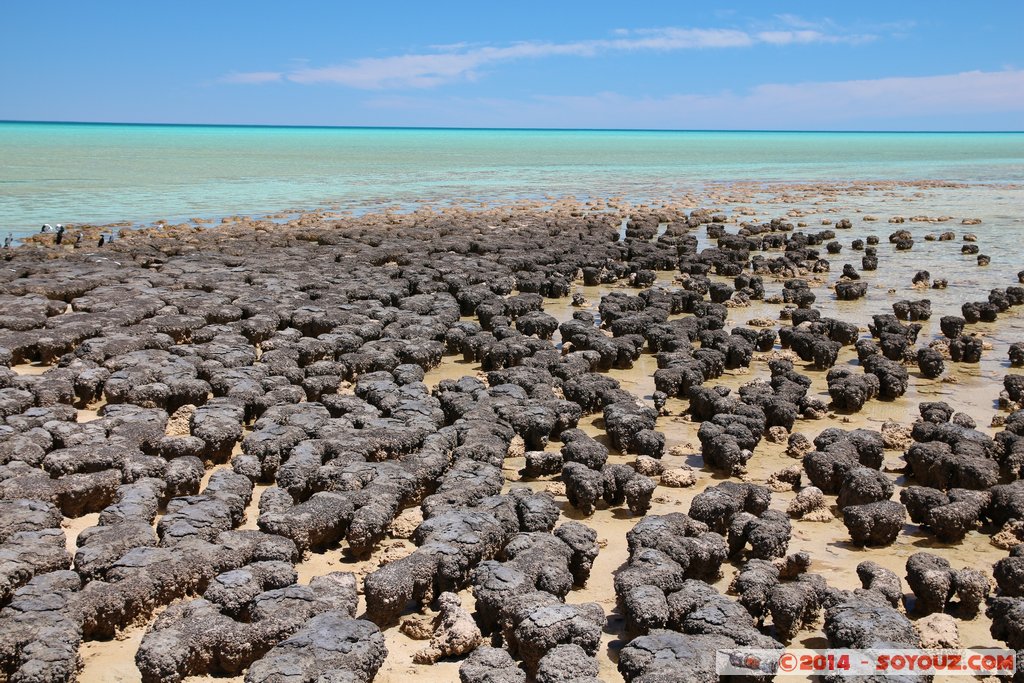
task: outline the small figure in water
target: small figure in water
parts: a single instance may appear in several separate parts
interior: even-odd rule
[[[57,227],[55,243],[58,245],[62,244],[63,237],[65,233],[65,227],[59,223]]]
[[[9,232],[4,241],[4,248],[7,249],[11,248],[13,240],[13,234]]]

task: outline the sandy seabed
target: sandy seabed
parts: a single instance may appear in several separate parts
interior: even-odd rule
[[[373,244],[375,230],[383,237],[385,253],[375,269],[399,268],[404,261],[387,236],[439,224],[446,239],[458,239],[460,220],[486,226],[492,240],[539,221],[552,226],[584,215],[602,219],[613,242],[623,219],[657,229],[640,240],[655,244],[666,236],[695,235],[701,249],[715,247],[704,222],[691,228],[680,227],[689,209],[710,207],[728,232],[780,217],[801,233],[836,230],[841,254],[820,253],[832,263],[829,272],[764,274],[767,299],[782,292],[784,280],[796,274],[809,282],[822,316],[855,323],[865,339],[872,314],[891,313],[894,301],[930,298],[932,311],[917,340],[918,348],[940,339],[939,317],[958,314],[964,301],[985,300],[988,290],[1017,284],[1015,253],[988,247],[1006,240],[984,215],[980,224],[960,224],[974,215],[948,215],[941,199],[973,190],[930,183],[759,186],[735,185],[653,206],[612,200],[581,203],[565,200],[474,212],[458,209],[349,218],[330,213],[310,214],[280,226],[241,219],[210,230],[184,225],[126,233],[106,249],[56,249],[42,236],[14,253],[6,267],[25,271],[20,280],[43,268],[51,279],[65,260],[72,275],[102,261],[121,261],[142,273],[153,272],[156,291],[201,288],[204,271],[181,266],[191,260],[209,266],[204,254],[213,247],[231,255],[231,267],[253,272],[251,282],[271,299],[282,293],[272,275],[275,252],[319,243],[323,249],[338,249],[332,234]],[[943,401],[973,419],[981,432],[994,437],[1008,411],[999,405],[1003,377],[1009,370],[1009,344],[1024,340],[1024,321],[1012,307],[993,322],[968,325],[967,332],[984,340],[981,363],[946,362],[942,378],[928,379],[908,362],[908,389],[897,400],[871,400],[851,414],[829,410],[821,419],[798,418],[792,430],[812,439],[827,428],[880,430],[883,423],[914,424],[922,401]],[[909,519],[891,546],[855,546],[831,495],[829,521],[794,519],[787,554],[808,552],[811,573],[823,576],[832,589],[861,589],[855,567],[869,559],[905,578],[907,558],[922,550],[947,559],[954,569],[975,568],[987,573],[1008,551],[991,543],[998,528],[979,525],[958,542],[944,543]],[[560,512],[558,524],[576,520],[596,531],[599,550],[586,584],[565,595],[566,604],[598,603],[606,615],[596,653],[600,680],[612,683],[625,680],[617,665],[619,652],[629,641],[613,576],[630,562],[625,536],[641,518],[622,505],[601,505],[589,516],[570,506],[559,474],[524,478],[525,456],[518,438],[503,461],[504,493],[521,486],[551,495]],[[762,439],[743,471],[725,472],[705,466],[697,434],[700,423],[690,417],[686,399],[669,396],[655,425],[666,441],[661,463],[666,473],[692,467],[695,484],[682,488],[657,485],[645,517],[688,511],[695,496],[726,480],[765,485],[774,473],[800,463],[783,444]],[[365,576],[416,551],[410,532],[424,519],[416,501],[406,503],[369,557],[353,558],[344,539],[306,552],[295,565],[299,585],[334,571],[353,571],[360,587]],[[165,605],[160,605],[134,623],[123,625],[112,640],[86,638],[79,649],[78,681],[142,681],[134,656]],[[413,663],[413,655],[425,646],[390,623],[382,630],[388,654],[374,680],[381,683],[405,681],[457,681],[463,657],[448,657],[429,665]],[[812,378],[808,396],[830,403],[826,372],[778,345],[770,352],[756,352],[749,366],[729,370],[704,384],[737,390],[753,380],[770,378],[769,358],[792,357],[798,372]],[[569,279],[569,296],[543,298],[543,311],[563,324],[579,311],[599,312],[599,302],[614,292],[636,296],[641,290],[625,278],[589,287],[578,277]],[[851,240],[880,235],[878,271],[861,273],[869,288],[865,299],[839,302],[831,289],[847,261],[860,270],[861,252],[851,250]],[[657,358],[646,347],[630,366],[601,370],[648,407],[654,405]],[[85,340],[45,357],[29,342],[11,358],[14,379],[44,378]],[[422,382],[433,392],[442,382],[466,376],[487,379],[481,361],[447,351],[438,365],[427,370]],[[765,318],[776,328],[791,324],[779,318],[783,305],[755,299],[727,308],[726,331]],[[963,647],[1004,647],[991,634],[984,607],[975,615],[961,614],[951,605]],[[614,449],[601,411],[583,415],[578,427],[611,450],[608,463],[633,465],[638,456]],[[895,483],[894,501],[909,484],[903,449],[886,449],[881,470]],[[68,552],[75,553],[79,534],[99,523],[99,508],[62,521]],[[239,528],[258,530],[262,496],[274,483],[257,480]],[[77,422],[84,426],[103,417],[109,396],[101,393],[77,404]],[[821,617],[801,628],[791,647],[828,647]],[[207,460],[201,491],[214,473],[232,469],[232,459],[245,455],[238,440],[228,456]],[[46,286],[26,287],[10,274],[2,288],[5,308],[13,298],[39,295]],[[976,233],[981,252],[992,255],[992,265],[980,268],[974,256],[960,254],[966,233]],[[724,594],[745,561],[741,555],[726,561],[714,586]],[[923,269],[949,281],[947,289],[911,288],[911,275]],[[684,286],[677,270],[656,270],[654,287],[672,291]],[[896,251],[886,236],[897,229],[909,229],[916,243],[910,251]],[[797,490],[774,490],[769,508],[785,513]],[[859,368],[854,346],[842,346],[835,366]],[[904,580],[905,602],[897,609],[916,622],[921,616]],[[472,581],[459,592],[464,609],[474,611]],[[925,234],[954,230],[954,241],[925,241]],[[187,315],[186,303],[176,303],[156,315]],[[189,676],[183,680],[243,680],[243,676]],[[351,393],[355,374],[338,382],[337,393]],[[73,295],[66,312],[47,316],[50,321],[78,313]],[[544,247],[532,237],[523,248],[524,258]],[[556,331],[551,341],[565,353],[569,348]],[[360,588],[357,616],[366,614],[366,601]],[[710,274],[709,281],[732,284],[734,278]],[[555,453],[563,446],[553,437],[544,449]],[[331,273],[324,287],[306,289],[329,295]],[[84,227],[89,243],[102,229]],[[247,418],[242,433],[253,434],[256,425]],[[842,217],[851,220],[851,228],[835,230]],[[156,530],[166,510],[162,507],[152,524]],[[899,213],[907,216],[906,222],[886,222]],[[254,360],[267,352],[256,341]],[[552,229],[548,239],[557,246],[560,234]],[[0,498],[18,498],[9,486]],[[196,598],[192,592],[170,604]],[[772,634],[770,619],[762,632]],[[316,307],[319,297],[303,302]],[[18,316],[17,307],[2,313]]]

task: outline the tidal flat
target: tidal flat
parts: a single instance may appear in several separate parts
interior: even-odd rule
[[[1024,647],[1024,372],[1022,217],[1008,213],[1022,189],[929,182],[865,182],[800,184],[728,183],[657,202],[566,198],[350,215],[335,209],[269,221],[242,217],[121,231],[113,243],[95,246],[104,226],[71,226],[84,240],[56,245],[50,233],[3,251],[0,278],[0,670],[10,681],[464,681],[578,681],[715,680],[713,651],[738,647]],[[977,211],[977,192],[1000,193],[999,212]]]

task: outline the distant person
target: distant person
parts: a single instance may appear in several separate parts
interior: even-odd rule
[[[13,235],[9,232],[4,241],[4,248],[7,249],[11,248],[13,240]]]
[[[77,233],[74,245],[75,249],[80,247],[84,237],[83,233],[79,232],[80,233]]]
[[[53,227],[49,224],[44,224],[39,232],[44,233],[48,233],[53,232]]]
[[[105,243],[105,235],[101,234],[98,241],[98,247],[103,247]]]
[[[59,223],[57,227],[55,243],[58,245],[62,244],[62,242],[65,232],[65,227]]]

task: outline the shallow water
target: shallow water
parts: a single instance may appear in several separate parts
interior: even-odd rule
[[[347,210],[427,202],[490,201],[572,195],[583,197],[622,195],[636,199],[665,198],[707,189],[708,184],[744,181],[775,182],[882,179],[901,180],[937,179],[971,183],[1024,183],[1024,133],[807,133],[290,128],[263,127],[0,123],[0,232],[21,236],[37,230],[44,223],[147,223],[160,219],[178,220],[334,206]]]

